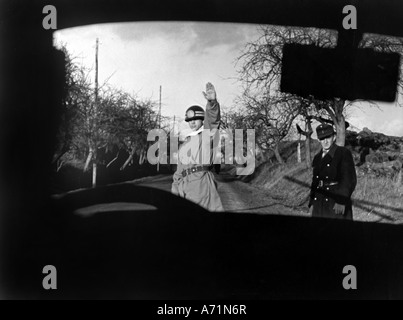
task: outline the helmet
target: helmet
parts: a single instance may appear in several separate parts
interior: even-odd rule
[[[204,110],[201,106],[195,105],[193,105],[186,110],[185,119],[186,122],[193,120],[198,120],[196,119],[204,120]]]

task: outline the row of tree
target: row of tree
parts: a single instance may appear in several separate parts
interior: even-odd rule
[[[91,71],[83,66],[76,63],[64,46],[62,49],[65,55],[65,68],[66,74],[64,99],[61,107],[57,149],[54,155],[53,163],[57,171],[68,162],[76,162],[84,172],[90,169],[93,163],[103,163],[107,167],[115,161],[121,151],[125,151],[126,159],[120,169],[123,170],[133,161],[143,162],[146,156],[148,143],[147,135],[150,130],[158,127],[160,121],[156,109],[156,103],[150,100],[141,100],[126,92],[111,87],[106,82],[96,89],[90,78]],[[104,157],[105,153],[111,153],[116,155],[108,158]]]

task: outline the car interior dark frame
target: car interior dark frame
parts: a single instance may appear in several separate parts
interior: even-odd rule
[[[0,117],[1,165],[0,268],[3,297],[25,299],[260,299],[403,299],[403,226],[397,225],[271,215],[242,214],[229,212],[213,214],[163,191],[124,185],[102,187],[58,200],[50,197],[49,187],[50,165],[56,137],[58,106],[64,93],[64,55],[53,47],[53,31],[42,28],[42,8],[49,3],[41,0],[28,1],[8,1],[1,4],[1,19],[4,23],[0,31],[2,44],[1,63],[2,88]],[[97,0],[77,1],[55,0],[50,3],[57,8],[57,29],[101,23],[136,21],[186,21],[231,22],[314,27],[338,30],[341,34],[342,8],[351,3],[358,9],[358,33],[373,33],[403,37],[403,22],[401,18],[402,1],[363,0],[351,2],[339,0],[251,0],[159,1]],[[70,213],[79,206],[95,204],[101,196],[104,201],[127,201],[138,199],[157,205],[155,212],[116,212],[112,215],[103,213],[84,219]],[[58,290],[43,290],[43,267],[51,263],[58,269]],[[345,290],[342,285],[345,265],[353,265],[359,270],[358,290]],[[343,37],[353,43],[355,30]]]

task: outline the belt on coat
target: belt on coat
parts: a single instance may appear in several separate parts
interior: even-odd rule
[[[326,187],[336,185],[339,183],[336,181],[326,181],[326,182],[322,180],[319,180],[318,188],[319,187]]]
[[[196,167],[187,168],[189,169],[184,169],[182,172],[182,176],[185,177],[190,174],[197,172],[208,171],[210,171],[211,166],[194,166]]]

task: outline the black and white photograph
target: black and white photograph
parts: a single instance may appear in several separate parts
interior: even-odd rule
[[[1,3],[1,29],[0,180],[0,300],[154,300],[146,311],[150,316],[252,315],[254,300],[403,300],[403,23],[401,17],[403,5],[400,1],[358,0],[241,1],[217,0],[195,1],[100,1],[37,0]]]

